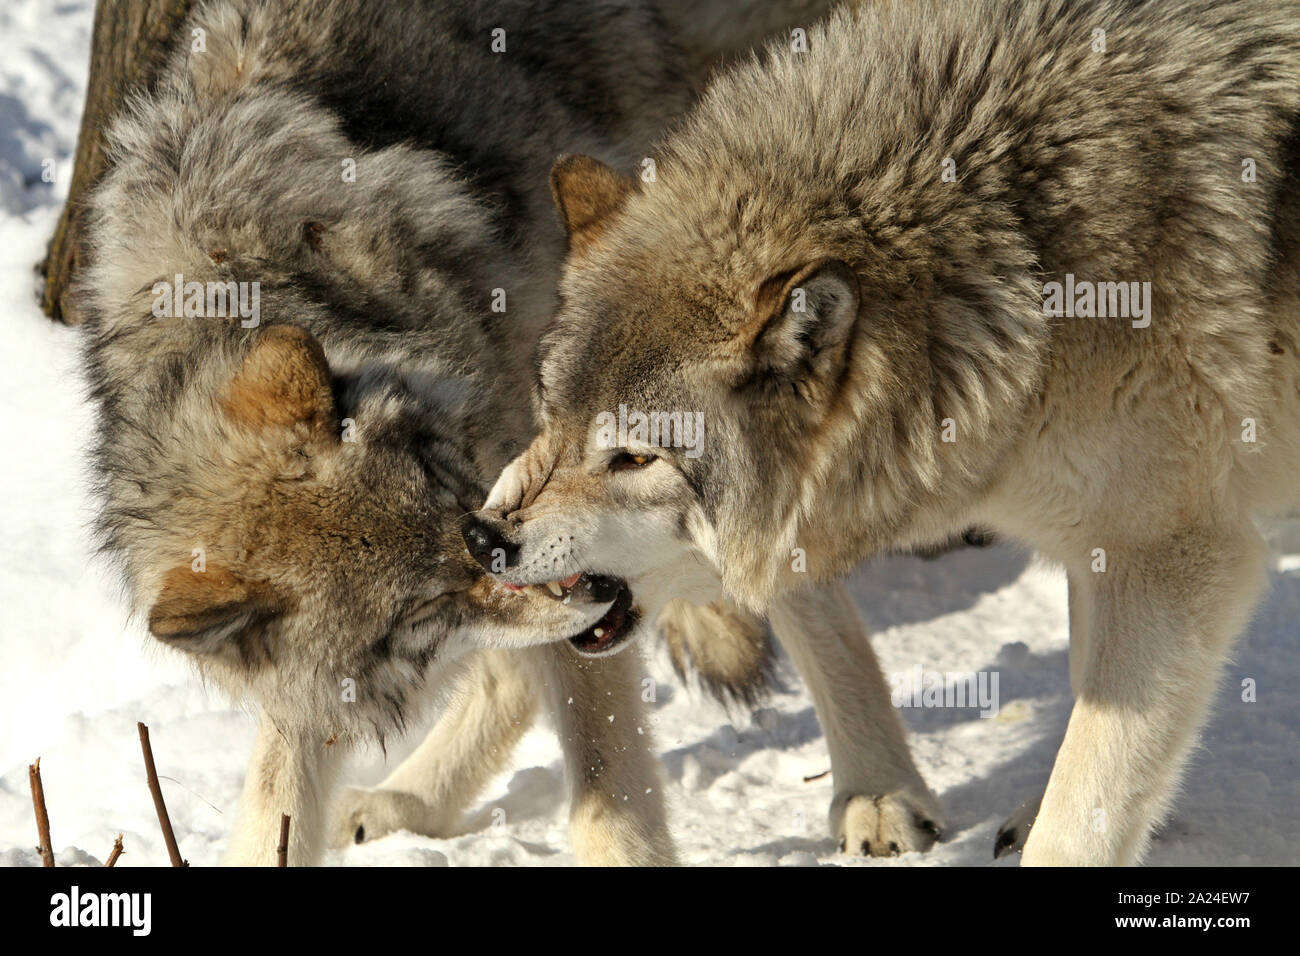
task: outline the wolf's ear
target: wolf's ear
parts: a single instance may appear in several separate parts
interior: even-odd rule
[[[561,157],[553,166],[550,175],[551,191],[567,233],[571,250],[580,250],[591,244],[600,234],[630,194],[637,190],[637,181],[588,156],[571,155]]]
[[[755,311],[759,318],[759,328],[750,348],[760,371],[796,378],[826,378],[836,371],[842,359],[845,345],[858,314],[859,298],[857,278],[851,268],[841,260],[823,259],[806,265],[801,268],[772,276],[761,285],[756,297]]]
[[[224,399],[225,408],[230,417],[240,423],[256,427],[306,425],[310,430],[338,434],[329,369],[322,347],[310,333],[300,327],[288,325],[273,325],[263,330],[247,354]]]
[[[226,654],[234,645],[232,639],[251,626],[270,619],[278,611],[266,590],[252,585],[222,568],[209,565],[205,571],[195,571],[188,565],[180,565],[167,572],[157,600],[148,615],[149,630],[153,636],[186,651],[199,654]]]

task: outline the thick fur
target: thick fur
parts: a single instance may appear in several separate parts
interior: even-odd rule
[[[761,703],[772,688],[778,686],[775,657],[769,628],[761,618],[728,602],[697,605],[680,601],[667,604],[657,619],[658,630],[665,642],[675,671],[684,681],[694,678],[715,699],[725,706],[735,705],[749,708]]]
[[[261,709],[262,724],[228,861],[271,863],[280,813],[292,815],[291,863],[316,861],[329,816],[328,789],[342,748],[398,730],[441,690],[451,703],[427,743],[376,792],[350,793],[332,824],[340,840],[402,828],[445,834],[544,701],[559,725],[573,782],[573,837],[584,862],[665,863],[673,860],[648,733],[640,734],[637,655],[582,662],[561,639],[590,625],[606,609],[511,593],[495,585],[465,551],[458,528],[494,476],[532,435],[528,380],[536,336],[550,307],[563,244],[546,187],[546,171],[556,154],[580,146],[631,169],[654,132],[688,102],[677,56],[654,7],[631,0],[459,2],[216,0],[197,8],[181,36],[202,36],[205,50],[179,50],[153,93],[136,99],[110,130],[113,167],[93,196],[92,262],[79,291],[89,315],[87,357],[99,413],[100,535],[157,639],[192,653],[205,677]],[[154,316],[155,285],[180,273],[186,281],[260,282],[260,325],[244,329],[237,318]],[[755,653],[750,616],[736,611],[738,656]],[[506,30],[506,53],[491,52],[492,29]],[[506,313],[492,312],[493,289],[505,290]]]
[[[701,592],[711,569],[733,599],[764,610],[886,548],[929,546],[974,525],[1034,547],[1069,573],[1073,715],[1022,859],[1032,864],[1124,864],[1139,861],[1174,789],[1230,650],[1264,587],[1265,552],[1251,518],[1295,507],[1300,481],[1300,4],[1270,0],[1139,2],[1112,0],[977,0],[969,3],[885,2],[836,13],[801,54],[784,45],[722,76],[660,154],[655,184],[605,177],[597,164],[568,159],[553,175],[561,209],[577,208],[559,319],[544,345],[541,378],[546,432],[504,473],[488,503],[521,548],[508,582],[526,579],[535,541],[571,534],[575,562],[630,578],[685,567]],[[594,440],[596,415],[619,407],[703,412],[708,432],[699,458],[665,447],[607,448]],[[1149,320],[1046,315],[1046,285],[1070,274],[1089,282],[1151,282]],[[601,545],[620,507],[656,531],[655,547],[620,550]],[[587,478],[631,451],[647,464],[611,474],[603,512]]]

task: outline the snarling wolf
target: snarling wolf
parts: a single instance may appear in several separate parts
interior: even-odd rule
[[[866,4],[810,32],[806,51],[782,45],[722,76],[657,156],[658,180],[638,183],[582,156],[557,163],[552,185],[571,237],[558,320],[542,344],[543,434],[501,477],[478,520],[512,557],[500,580],[517,585],[579,570],[631,579],[688,570],[701,592],[711,578],[750,609],[775,609],[886,548],[923,546],[975,525],[1033,547],[1068,571],[1073,712],[1045,794],[1003,828],[999,849],[1022,845],[1024,864],[1128,864],[1140,860],[1174,790],[1229,652],[1265,585],[1266,552],[1251,519],[1295,505],[1300,480],[1300,4],[1270,0],[1143,2],[1139,0],[976,0]],[[703,413],[703,452],[694,458],[641,432],[611,445],[597,417],[618,406]],[[566,558],[553,569],[539,559],[559,540]],[[1080,290],[1070,310],[1056,302],[1065,286]]]
[[[316,861],[327,831],[349,843],[399,828],[445,834],[481,785],[499,769],[540,703],[554,714],[571,777],[573,837],[580,861],[609,863],[672,862],[656,768],[639,713],[641,669],[634,654],[604,661],[581,659],[572,646],[634,623],[610,579],[574,576],[560,588],[513,591],[496,584],[464,550],[460,520],[484,498],[492,479],[533,434],[529,389],[535,340],[551,308],[564,243],[545,182],[554,156],[579,146],[631,170],[660,126],[689,103],[678,54],[653,6],[633,0],[430,2],[415,0],[216,0],[195,10],[156,90],[137,97],[111,128],[112,169],[93,196],[92,259],[78,292],[89,314],[87,358],[99,415],[100,534],[157,640],[193,654],[204,677],[261,709],[261,723],[228,862],[273,862],[281,813],[292,816],[290,863]],[[706,682],[743,696],[756,690],[767,667],[767,630],[755,615],[725,607],[695,609],[677,603],[666,618],[680,660],[694,657]],[[425,744],[377,790],[352,792],[329,818],[327,789],[343,748],[400,730],[440,690],[449,707]],[[206,288],[256,291],[256,309],[208,314]],[[692,653],[703,631],[730,652]],[[166,288],[186,302],[154,308]]]

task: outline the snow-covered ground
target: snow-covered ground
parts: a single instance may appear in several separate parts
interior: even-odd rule
[[[93,558],[85,529],[90,516],[83,464],[90,420],[77,367],[77,332],[46,321],[35,304],[33,264],[41,258],[66,191],[85,81],[92,4],[87,0],[5,0],[0,7],[0,302],[0,559],[0,864],[34,865],[36,839],[26,768],[39,755],[59,863],[102,861],[119,830],[125,834],[123,865],[165,864],[166,856],[143,777],[135,721],[149,723],[163,787],[184,855],[196,866],[217,863],[232,819],[253,732],[252,719],[201,687],[182,661],[153,645],[138,623],[129,623],[114,587]],[[1045,782],[1069,709],[1064,577],[1005,547],[954,553],[932,562],[907,557],[879,561],[855,574],[852,585],[887,674],[912,669],[998,672],[1001,709],[987,720],[974,709],[905,709],[916,761],[950,810],[950,836],[936,851],[883,862],[840,858],[824,829],[831,779],[803,780],[829,767],[809,698],[787,668],[786,687],[756,713],[730,713],[675,681],[663,659],[651,668],[660,685],[653,721],[667,777],[672,823],[684,859],[690,863],[767,865],[845,862],[857,865],[989,864],[997,823]],[[1266,601],[1239,647],[1175,813],[1155,844],[1151,864],[1300,864],[1300,558],[1282,558]],[[403,833],[332,856],[330,862],[373,865],[571,864],[559,750],[548,728],[527,735],[510,770],[491,783],[460,836],[436,841]],[[384,772],[378,756],[356,761],[355,780],[375,783]],[[1257,682],[1257,701],[1243,702],[1240,686],[1247,677]],[[55,183],[41,181],[46,159],[55,160]],[[505,809],[506,827],[490,826],[495,808]]]

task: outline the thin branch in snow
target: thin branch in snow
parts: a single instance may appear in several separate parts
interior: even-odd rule
[[[113,867],[123,852],[123,836],[120,832],[116,838],[112,849],[108,858],[105,863],[105,867]]]
[[[29,767],[29,778],[40,843],[37,849],[41,856],[45,867],[54,867],[55,863],[50,832],[50,828],[40,771],[40,757]]]
[[[188,862],[182,859],[167,811],[158,778],[149,738],[148,727],[139,721],[138,728],[146,769],[148,782],[172,865],[176,867],[189,867]]]

